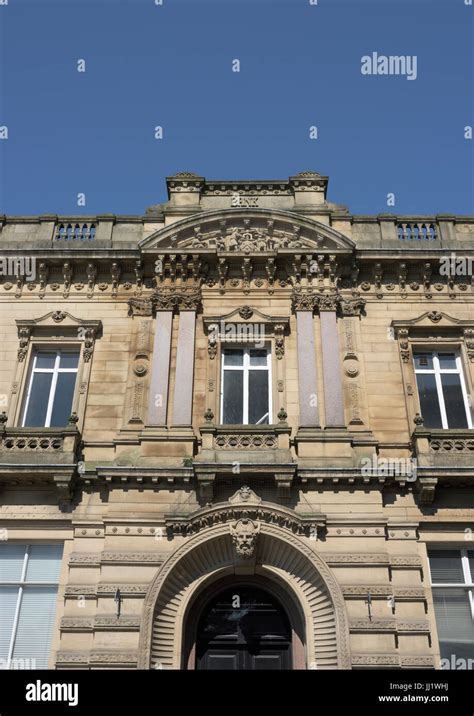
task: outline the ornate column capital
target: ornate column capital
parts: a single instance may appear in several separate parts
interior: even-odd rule
[[[198,289],[189,289],[191,290],[170,288],[157,291],[153,294],[152,298],[154,310],[172,310],[176,312],[184,310],[193,310],[197,311],[201,307],[202,299],[201,291]]]
[[[129,308],[129,315],[146,316],[151,316],[155,315],[157,311],[171,311],[177,313],[183,310],[192,310],[199,311],[202,301],[201,291],[198,289],[182,289],[168,288],[155,291],[150,297],[144,298],[130,298],[128,302]]]
[[[333,311],[338,313],[342,316],[355,316],[359,315],[363,312],[366,301],[357,294],[354,294],[350,297],[344,297],[338,292],[319,293],[308,290],[294,290],[292,294],[292,305],[294,311],[312,311],[327,312]]]

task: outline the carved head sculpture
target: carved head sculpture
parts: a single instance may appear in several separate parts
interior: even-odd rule
[[[258,534],[260,530],[260,525],[245,517],[243,517],[230,525],[230,531],[234,547],[239,558],[248,559],[254,555]]]

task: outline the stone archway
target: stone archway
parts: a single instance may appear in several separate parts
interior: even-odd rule
[[[306,655],[306,667],[319,669],[340,668],[351,669],[348,620],[341,590],[331,571],[322,558],[304,540],[285,529],[268,523],[259,523],[258,546],[252,559],[241,559],[236,553],[228,524],[220,524],[203,530],[186,540],[164,563],[150,586],[145,599],[141,627],[138,660],[138,668],[183,669],[184,649],[184,629],[185,617],[192,601],[202,588],[216,580],[232,575],[261,574],[286,588],[297,604],[303,615],[305,629]]]

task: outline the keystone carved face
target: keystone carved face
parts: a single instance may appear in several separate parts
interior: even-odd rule
[[[260,530],[260,525],[247,518],[243,518],[232,524],[231,523],[230,529],[233,543],[238,557],[245,559],[250,559],[253,555],[255,550],[258,534]]]

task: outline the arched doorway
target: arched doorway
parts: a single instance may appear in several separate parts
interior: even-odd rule
[[[215,669],[224,670],[283,670],[292,668],[292,632],[288,616],[279,601],[268,591],[253,584],[242,583],[226,588],[208,600],[201,612],[197,626],[195,658],[195,668],[201,670]]]
[[[236,552],[228,524],[224,521],[207,528],[203,528],[180,544],[157,571],[145,598],[141,623],[138,662],[139,669],[194,669],[196,664],[196,646],[197,626],[202,608],[207,605],[211,590],[239,584],[241,579],[267,591],[277,599],[290,619],[292,630],[292,669],[316,668],[320,669],[351,668],[351,661],[348,618],[341,589],[334,576],[322,557],[305,540],[285,529],[266,521],[260,521],[258,549],[254,560],[242,560]],[[265,504],[258,509],[265,515]]]

